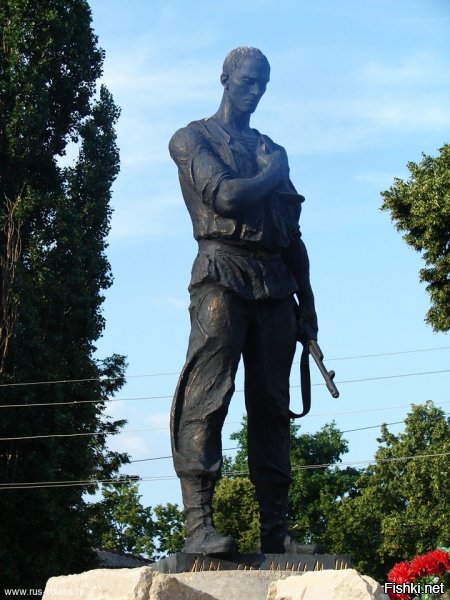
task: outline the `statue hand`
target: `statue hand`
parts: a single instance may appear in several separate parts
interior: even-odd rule
[[[312,339],[317,341],[318,329],[317,315],[314,306],[308,306],[302,303],[301,305],[297,307],[297,338],[300,342],[305,343]]]
[[[289,178],[289,168],[286,154],[284,150],[276,150],[273,152],[269,153],[265,144],[261,144],[257,147],[256,154],[256,160],[259,171],[265,170],[269,170],[272,174],[277,176],[278,181]]]

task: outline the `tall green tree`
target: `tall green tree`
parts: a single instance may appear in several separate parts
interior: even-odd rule
[[[289,522],[290,530],[299,543],[326,542],[327,525],[341,498],[355,493],[355,482],[360,474],[359,470],[352,468],[343,469],[338,467],[341,458],[348,450],[347,442],[342,439],[342,435],[333,423],[326,425],[315,434],[301,434],[299,425],[291,424],[291,448],[292,482],[289,493]],[[226,476],[220,481],[216,489],[214,500],[216,526],[224,533],[234,536],[242,553],[255,551],[259,537],[259,513],[253,486],[245,474],[247,470],[247,427],[245,416],[241,430],[229,436],[238,442],[238,451],[234,459],[226,458],[224,462],[224,472]]]
[[[381,580],[385,579],[387,573],[394,563],[414,557],[442,545],[447,546],[450,539],[450,504],[448,500],[450,485],[449,457],[450,453],[450,420],[442,410],[427,401],[426,405],[413,406],[405,421],[405,430],[396,436],[383,425],[379,441],[380,445],[375,456],[375,464],[367,468],[356,483],[357,493],[342,499],[339,508],[330,521],[327,535],[330,548],[334,551],[352,554],[356,568]]]
[[[227,476],[219,481],[216,487],[213,500],[214,514],[214,523],[218,530],[231,536],[236,540],[240,553],[251,553],[255,551],[259,542],[259,512],[254,487],[247,476]]]
[[[96,83],[102,72],[103,53],[91,28],[91,13],[86,0],[2,0],[0,7],[0,348],[0,405],[17,405],[0,411],[0,539],[1,580],[11,587],[40,587],[49,576],[78,571],[90,564],[90,546],[84,494],[95,489],[89,482],[97,478],[111,478],[128,456],[108,451],[106,437],[117,432],[124,422],[108,420],[103,413],[107,397],[122,386],[125,362],[118,354],[101,361],[94,360],[95,344],[105,325],[101,310],[103,292],[113,280],[105,253],[109,227],[111,186],[120,168],[114,127],[120,112],[105,86],[96,95]],[[26,485],[34,482],[87,482],[54,488]],[[71,166],[62,166],[61,160],[68,148],[78,156]],[[66,384],[17,385],[60,380],[77,380]],[[75,434],[66,438],[44,437],[56,434]]]
[[[157,546],[158,557],[169,555],[182,551],[184,547],[185,535],[185,520],[183,512],[179,508],[177,504],[169,503],[165,505],[156,505],[154,508],[154,529]]]
[[[183,515],[176,504],[156,505],[154,509],[142,505],[137,483],[131,482],[129,476],[115,483],[102,486],[103,499],[99,502],[91,504],[89,508],[89,527],[95,547],[146,555],[150,559],[156,559],[182,550],[185,536]]]
[[[327,540],[326,535],[329,521],[336,510],[339,501],[346,496],[353,496],[355,492],[355,483],[361,471],[353,467],[339,467],[343,455],[348,452],[348,442],[342,438],[342,433],[336,428],[335,423],[325,424],[318,432],[311,434],[301,434],[297,425],[292,426],[295,433],[291,439],[291,460],[293,467],[292,483],[289,496],[289,511],[292,530],[299,542],[308,543],[316,541],[322,543],[327,547]]]
[[[155,533],[152,518],[152,511],[150,507],[145,507],[141,504],[138,489],[138,484],[128,482],[102,485],[103,500],[92,505],[89,523],[93,536],[93,540],[96,547],[137,554],[145,553],[150,559],[154,557],[155,544],[153,538]]]
[[[418,164],[410,161],[407,165],[411,175],[407,182],[396,178],[393,185],[389,190],[382,192],[383,202],[382,209],[390,211],[392,219],[395,223],[398,230],[406,232],[403,237],[407,243],[422,254],[426,267],[420,270],[420,280],[427,284],[426,288],[431,298],[431,307],[426,316],[426,321],[437,331],[450,331],[450,144],[445,144],[439,151],[439,155],[435,157],[424,155],[422,161]]]

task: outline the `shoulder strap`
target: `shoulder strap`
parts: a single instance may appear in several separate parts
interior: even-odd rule
[[[303,409],[301,413],[296,413],[289,411],[290,418],[300,418],[305,416],[309,413],[311,406],[311,387],[309,363],[309,352],[308,343],[304,344],[300,362],[300,369],[301,389]]]

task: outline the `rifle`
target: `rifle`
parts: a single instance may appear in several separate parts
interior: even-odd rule
[[[339,392],[333,380],[335,376],[335,372],[333,370],[327,371],[323,361],[324,356],[318,344],[315,340],[310,340],[308,343],[308,348],[309,352],[314,359],[325,381],[327,388],[334,399],[339,397]]]
[[[303,409],[301,413],[295,413],[289,409],[289,414],[290,418],[301,418],[308,414],[311,406],[311,388],[309,364],[309,355],[312,355],[317,365],[325,380],[327,388],[334,399],[339,397],[339,393],[333,381],[335,375],[335,371],[327,371],[323,362],[323,354],[318,344],[315,340],[310,340],[303,342],[303,351],[301,356],[300,367],[301,390]]]

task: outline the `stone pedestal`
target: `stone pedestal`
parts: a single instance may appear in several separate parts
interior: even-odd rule
[[[259,570],[280,571],[296,573],[303,573],[309,571],[321,571],[327,569],[339,570],[351,568],[352,564],[351,556],[341,555],[317,554],[313,555],[305,554],[243,554],[228,558],[211,557],[198,554],[177,553],[152,564],[152,569],[160,573],[169,574],[189,572],[221,571],[230,570]]]
[[[79,574],[51,578],[48,582],[42,600],[53,600],[58,597],[69,600],[264,600],[389,600],[378,583],[369,577],[361,575],[351,568],[301,572],[274,570],[257,570],[251,567],[237,570],[235,565],[235,570],[218,570],[165,574],[156,572],[150,567],[126,569],[100,569]]]

